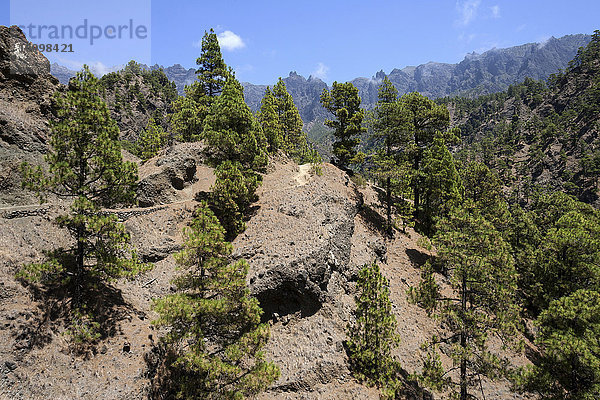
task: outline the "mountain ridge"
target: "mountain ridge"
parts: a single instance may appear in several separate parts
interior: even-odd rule
[[[367,109],[372,108],[377,100],[377,90],[380,82],[387,76],[398,90],[400,94],[416,91],[431,98],[435,98],[460,95],[470,97],[499,92],[507,89],[509,85],[523,81],[527,77],[539,80],[545,80],[551,75],[566,67],[568,63],[576,54],[579,48],[589,43],[591,36],[586,34],[574,34],[556,38],[552,37],[541,43],[530,43],[499,49],[495,48],[479,54],[474,52],[467,54],[461,62],[455,64],[434,62],[430,62],[416,66],[407,66],[401,69],[393,68],[388,75],[380,69],[372,78],[358,77],[350,81],[359,89],[363,105]],[[305,123],[325,118],[327,112],[320,106],[319,97],[322,89],[330,87],[319,78],[310,76],[308,79],[292,71],[284,80]],[[183,87],[195,81],[195,68],[187,69],[178,63],[167,68],[156,64],[145,68],[152,69],[162,68],[166,76],[175,83],[179,94],[183,96]],[[257,111],[267,85],[258,85],[243,81],[246,101],[253,111]],[[55,62],[51,67],[51,72],[63,83],[68,82],[68,74]]]

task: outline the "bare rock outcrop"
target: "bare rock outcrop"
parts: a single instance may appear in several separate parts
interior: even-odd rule
[[[157,156],[143,164],[139,169],[138,202],[141,207],[148,207],[193,199],[196,193],[209,191],[215,180],[212,168],[202,164],[203,160],[202,152],[203,146],[199,141],[195,143],[184,143],[175,145],[164,150]]]
[[[48,121],[52,118],[52,96],[59,87],[58,80],[50,74],[50,66],[48,60],[38,51],[30,45],[22,31],[16,26],[8,27],[0,26],[0,205],[11,205],[28,204],[35,201],[32,194],[25,192],[20,188],[21,177],[18,166],[24,161],[41,164],[50,130]]]
[[[246,258],[250,262],[249,282],[252,292],[258,299],[264,311],[263,319],[272,325],[272,335],[267,347],[267,356],[278,364],[281,370],[281,377],[262,398],[299,398],[377,398],[376,393],[356,383],[351,376],[343,343],[346,338],[345,331],[353,304],[353,283],[358,267],[351,259],[356,218],[362,208],[362,196],[344,172],[329,164],[324,164],[322,176],[312,175],[297,180],[299,167],[292,162],[281,160],[276,162],[271,173],[265,175],[259,194],[260,199],[256,205],[257,211],[247,224],[247,230],[234,240],[235,258]],[[369,238],[364,241],[369,244],[375,238]],[[373,252],[365,257],[376,257]]]
[[[305,185],[299,185],[294,179],[287,182],[279,181],[283,176],[280,171],[267,175],[259,194],[261,199],[257,205],[260,209],[248,224],[247,230],[234,243],[236,250],[234,256],[247,259],[252,266],[249,278],[252,291],[259,299],[267,318],[280,317],[298,312],[304,315],[313,315],[329,297],[328,286],[333,274],[346,274],[350,253],[350,239],[353,233],[354,217],[357,213],[359,204],[358,194],[345,184],[345,177],[334,167],[326,166],[327,179],[316,176]],[[289,166],[297,167],[290,162]]]

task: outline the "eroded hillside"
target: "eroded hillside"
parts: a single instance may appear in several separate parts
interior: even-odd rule
[[[144,164],[124,151],[125,158],[139,163],[138,207],[108,210],[123,222],[142,261],[154,263],[154,268],[131,281],[119,280],[97,285],[90,295],[90,310],[98,316],[101,337],[88,349],[74,345],[66,331],[65,310],[69,303],[57,288],[22,283],[14,276],[23,264],[40,260],[46,250],[74,245],[70,235],[53,221],[69,204],[52,198],[40,206],[32,194],[21,189],[16,164],[21,158],[39,163],[46,149],[51,115],[50,96],[59,86],[48,74],[47,60],[39,53],[24,56],[23,69],[14,72],[15,60],[10,59],[13,43],[26,44],[23,34],[15,28],[0,28],[0,56],[2,116],[4,122],[0,126],[0,162],[5,170],[0,190],[0,397],[8,399],[146,399],[159,361],[158,343],[163,332],[154,328],[153,300],[175,291],[171,280],[177,273],[174,255],[182,247],[182,229],[189,223],[203,193],[209,191],[215,180],[213,169],[205,165],[201,142],[171,145]],[[345,346],[347,325],[352,319],[357,274],[361,266],[376,259],[390,282],[391,296],[401,341],[396,353],[406,376],[421,369],[420,344],[438,329],[438,324],[419,307],[408,302],[407,289],[420,281],[420,267],[431,254],[416,244],[420,236],[409,228],[406,234],[397,233],[394,239],[386,239],[380,229],[384,225],[373,186],[357,187],[344,172],[330,164],[323,164],[323,175],[312,174],[310,165],[298,166],[282,154],[271,158],[245,231],[235,239],[233,258],[246,258],[250,264],[248,284],[264,310],[263,319],[271,325],[271,335],[265,355],[279,366],[282,375],[260,398],[267,399],[377,399],[380,393],[357,382],[350,373]],[[508,383],[481,382],[487,400],[522,398],[510,391]],[[522,355],[507,354],[515,366],[528,362]],[[407,387],[406,396],[413,399],[424,394],[414,387]],[[444,276],[437,275],[440,284],[448,291]]]
[[[247,258],[251,266],[248,283],[265,311],[263,318],[272,324],[272,335],[267,347],[267,356],[281,367],[281,377],[261,398],[306,399],[378,398],[378,392],[358,384],[351,376],[344,347],[346,325],[351,318],[356,274],[360,266],[374,259],[381,261],[384,274],[390,279],[393,305],[402,341],[397,353],[404,368],[411,373],[420,368],[420,343],[436,329],[436,324],[418,307],[407,303],[406,289],[420,280],[419,266],[427,256],[427,252],[416,245],[417,234],[399,235],[392,241],[386,241],[377,229],[380,216],[375,210],[373,189],[356,187],[342,171],[326,163],[322,176],[311,175],[299,177],[303,172],[292,162],[283,158],[272,162],[261,187],[255,213],[249,221],[247,230],[234,241],[235,257]],[[113,210],[126,225],[142,258],[155,263],[154,269],[132,281],[118,281],[100,291],[98,299],[106,309],[102,326],[103,336],[93,352],[84,357],[75,352],[65,337],[60,317],[61,299],[15,281],[14,274],[22,263],[38,260],[44,250],[58,245],[69,246],[69,236],[51,221],[61,208],[53,204],[2,208],[0,271],[2,280],[0,310],[0,359],[4,362],[0,383],[0,392],[9,399],[76,398],[143,399],[152,376],[153,348],[160,335],[149,322],[156,317],[151,309],[152,299],[171,292],[170,281],[176,273],[173,255],[181,246],[181,229],[189,222],[196,203],[185,188],[174,190],[175,197],[146,208]],[[188,185],[196,190],[208,190],[214,177],[210,168],[199,165]],[[154,170],[144,178],[150,183],[160,182],[159,171],[169,157],[168,152],[152,160],[142,170]],[[505,384],[485,386],[487,399],[516,398]],[[186,153],[185,145],[169,151],[177,154]]]

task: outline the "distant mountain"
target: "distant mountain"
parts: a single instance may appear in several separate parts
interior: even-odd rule
[[[307,79],[293,71],[287,77],[283,79],[287,89],[292,96],[295,104],[298,108],[303,121],[308,122],[326,117],[326,110],[321,107],[320,102],[320,95],[324,88],[328,87],[326,83],[319,79],[311,76]],[[244,88],[244,94],[246,102],[254,112],[260,108],[260,104],[267,85],[255,85],[245,82],[242,84]]]
[[[156,64],[151,67],[153,69],[163,68],[163,70],[168,79],[175,83],[179,95],[183,95],[185,86],[190,85],[196,80],[196,69],[194,68],[185,69],[182,65],[178,64],[165,68]]]
[[[460,128],[461,142],[454,157],[462,161],[475,159],[483,162],[503,179],[506,189],[511,189],[510,197],[526,205],[535,200],[535,194],[546,190],[567,192],[600,209],[600,105],[600,38],[596,37],[568,67],[548,80],[548,86],[527,78],[520,84],[510,86],[509,90],[472,99],[462,98],[449,98],[442,101],[449,108],[452,126]]]
[[[72,70],[55,62],[50,65],[50,73],[59,80],[59,82],[65,85],[68,84],[69,80],[76,75],[76,70]],[[90,69],[96,76],[100,77],[108,73],[115,72],[122,70],[126,65],[116,65],[109,68],[102,67],[101,69],[94,65],[89,65]]]
[[[409,66],[402,69],[394,69],[387,75],[382,71],[377,72],[373,78],[360,77],[351,81],[359,90],[363,105],[367,109],[373,108],[377,100],[377,90],[384,77],[388,77],[401,94],[416,91],[431,98],[454,96],[474,97],[506,90],[509,85],[523,81],[527,77],[539,80],[544,79],[566,67],[576,54],[578,49],[587,45],[591,39],[590,35],[579,34],[565,36],[558,39],[553,37],[542,43],[531,43],[503,49],[493,49],[481,54],[474,53],[468,54],[459,64],[452,64],[431,62],[417,66]],[[326,118],[326,111],[320,106],[319,97],[322,91],[327,85],[319,79],[314,77],[305,78],[292,71],[284,80],[288,89],[292,95],[305,123]],[[166,68],[156,65],[144,68],[154,69],[163,68],[166,76],[175,83],[179,94],[183,95],[183,88],[195,81],[195,68],[185,69],[182,65],[177,64]],[[244,82],[245,100],[254,112],[259,109],[266,85],[256,85]],[[52,64],[50,72],[64,84],[75,73],[57,64]]]
[[[71,70],[64,66],[60,65],[56,63],[52,63],[50,66],[50,73],[59,80],[59,82],[66,85],[69,82],[70,78],[75,76],[75,71]]]
[[[394,69],[387,75],[382,71],[377,72],[373,78],[360,77],[351,81],[359,90],[363,106],[369,110],[376,104],[378,88],[382,80],[387,76],[398,90],[400,94],[416,91],[431,98],[437,98],[449,96],[463,96],[472,98],[481,95],[499,92],[507,89],[509,85],[523,81],[527,77],[539,80],[547,79],[551,75],[566,67],[576,54],[578,49],[587,45],[591,39],[590,35],[579,34],[565,36],[558,39],[553,37],[543,43],[533,43],[502,49],[492,49],[482,54],[472,53],[466,56],[463,61],[457,64],[438,63],[432,62],[417,66],[409,66],[402,69]],[[319,98],[322,88],[327,87],[321,80],[314,78],[305,79],[293,72],[284,80],[298,107],[303,120],[308,123],[327,115],[320,105]],[[253,110],[258,110],[265,86],[244,83],[246,101]]]
[[[591,36],[582,34],[565,36],[559,39],[553,37],[542,43],[531,43],[503,49],[492,49],[482,54],[472,53],[466,56],[463,61],[457,64],[429,63],[415,67],[407,67],[401,70],[393,69],[388,77],[401,93],[417,91],[431,98],[450,96],[459,96],[472,97],[506,90],[511,84],[523,81],[526,77],[541,80],[565,68],[574,57],[580,47],[584,47],[591,41]],[[359,78],[352,81],[359,89],[364,104],[374,104],[378,98],[376,88],[385,74],[381,71],[372,79]]]

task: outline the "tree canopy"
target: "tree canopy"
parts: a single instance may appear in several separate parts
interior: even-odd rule
[[[358,94],[358,90],[351,82],[343,83],[333,82],[331,90],[324,89],[320,97],[321,103],[335,118],[335,120],[326,120],[325,125],[334,129],[334,135],[336,139],[333,145],[333,153],[340,168],[345,169],[352,163],[361,161],[355,157],[359,156],[356,148],[360,140],[357,136],[366,130],[362,125],[364,114],[363,110],[360,108],[361,100]]]

